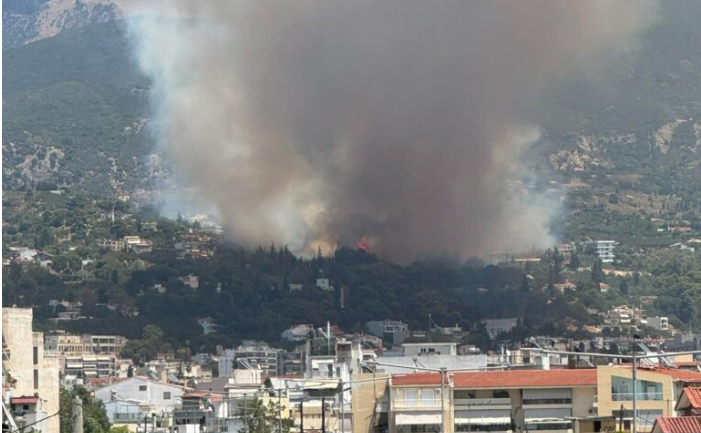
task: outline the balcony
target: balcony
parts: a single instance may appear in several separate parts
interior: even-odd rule
[[[463,409],[467,408],[492,409],[511,409],[511,398],[470,398],[468,399],[455,399],[454,403],[455,407]]]
[[[441,399],[400,399],[395,402],[395,408],[402,409],[440,409],[441,403]]]
[[[663,396],[662,392],[637,392],[637,401],[659,401],[663,400]],[[633,401],[633,393],[611,393],[612,401]]]
[[[145,418],[149,414],[137,412],[131,412],[125,413],[121,412],[117,412],[113,414],[113,421],[116,423],[124,423],[139,422],[143,422]]]

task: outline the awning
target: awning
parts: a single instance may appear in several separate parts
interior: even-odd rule
[[[559,423],[571,422],[572,420],[571,418],[567,419],[567,418],[527,418],[525,419],[526,423],[536,423],[540,424]]]
[[[419,414],[414,413],[410,414],[397,414],[395,419],[396,425],[419,425],[434,424],[438,425],[441,424],[441,418],[440,413],[434,414]]]
[[[455,420],[455,424],[483,425],[507,425],[511,424],[511,417],[486,417],[484,418],[458,418]]]
[[[10,399],[11,404],[37,404],[39,400],[39,398],[34,396],[20,396],[22,397],[18,397],[12,398]]]
[[[339,388],[339,382],[329,382],[315,381],[312,380],[303,382],[303,390],[335,390]]]

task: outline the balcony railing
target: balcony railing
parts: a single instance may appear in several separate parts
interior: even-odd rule
[[[663,400],[663,394],[660,392],[637,392],[637,401],[656,401]],[[612,393],[612,401],[633,401],[633,393]]]
[[[133,412],[127,413],[122,413],[118,412],[113,414],[113,418],[115,422],[142,422],[148,414],[144,413]]]
[[[465,399],[455,399],[455,406],[511,406],[511,398],[467,398]]]
[[[441,404],[440,399],[401,399],[396,401],[395,407],[400,408],[439,408]]]

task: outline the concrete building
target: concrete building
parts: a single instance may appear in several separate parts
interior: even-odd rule
[[[595,242],[596,249],[596,253],[598,257],[602,263],[610,263],[615,260],[614,249],[615,249],[616,241],[610,240],[600,240]]]
[[[444,355],[457,356],[457,347],[456,343],[448,342],[424,342],[422,343],[406,343],[402,344],[402,352],[404,356],[410,357],[423,356]]]
[[[132,377],[95,390],[95,397],[101,400],[105,405],[105,409],[110,422],[119,425],[129,425],[133,428],[144,421],[146,417],[163,420],[168,419],[176,407],[180,405],[183,391],[181,386],[171,384],[153,380],[143,377]]]
[[[126,337],[115,335],[92,335],[88,334],[78,335],[62,333],[57,333],[45,336],[45,346],[48,351],[59,353],[66,355],[109,355],[117,357],[125,345],[127,341]]]
[[[652,317],[647,318],[647,325],[659,331],[669,331],[669,321],[668,317],[660,316]]]
[[[43,333],[32,331],[32,308],[2,308],[3,367],[4,377],[3,397],[13,403],[18,411],[14,416],[18,426],[26,425],[59,412],[59,363],[54,353],[45,352]],[[31,427],[44,433],[59,433],[60,429],[59,417],[55,416]]]
[[[502,319],[486,319],[482,320],[482,324],[484,325],[489,337],[493,340],[497,338],[499,334],[505,333],[511,331],[518,323],[518,318],[504,318]]]
[[[457,372],[448,374],[442,387],[438,373],[420,373],[393,376],[390,383],[389,432],[431,432],[440,430],[441,422],[445,420],[447,433],[459,431],[476,432],[516,432],[583,433],[613,431],[629,431],[632,423],[632,370],[625,366],[600,366],[595,369],[504,371]],[[638,370],[637,394],[638,420],[638,432],[650,432],[657,417],[675,416],[674,404],[686,388],[697,385],[701,379],[701,373],[681,370],[656,368]],[[444,392],[446,397],[443,403],[445,411],[441,417],[441,399]]]
[[[365,328],[367,333],[381,338],[383,339],[384,343],[387,347],[391,347],[394,345],[402,344],[405,339],[409,336],[409,329],[408,325],[400,321],[386,319],[381,321],[370,321],[366,323]]]
[[[208,334],[216,333],[217,329],[217,325],[215,320],[208,316],[207,317],[199,318],[197,320],[198,324],[202,329],[203,334],[207,335]]]
[[[142,238],[138,236],[124,236],[123,241],[127,250],[134,252],[138,254],[147,252],[151,252],[153,245],[151,241]]]
[[[235,370],[245,368],[249,368],[260,369],[264,375],[270,376],[279,374],[279,363],[281,355],[281,350],[272,348],[265,342],[250,340],[244,340],[241,345],[234,349],[227,349],[219,356],[219,377],[231,377]]]
[[[85,384],[85,379],[109,377],[117,377],[117,358],[113,355],[59,355],[61,366],[61,373],[66,376],[83,379]]]

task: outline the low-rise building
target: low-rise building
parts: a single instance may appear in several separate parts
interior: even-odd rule
[[[499,334],[510,332],[518,323],[518,318],[503,318],[501,319],[486,319],[482,320],[482,324],[484,325],[488,335],[493,340],[497,338]]]
[[[660,316],[654,317],[647,317],[647,325],[659,331],[669,331],[669,321],[668,317]]]
[[[442,355],[457,356],[457,344],[452,342],[425,342],[421,343],[402,343],[402,351],[404,356],[413,357],[419,356]]]
[[[183,391],[181,386],[171,384],[153,380],[143,377],[131,377],[95,390],[95,397],[104,403],[107,415],[111,423],[118,425],[130,425],[135,426],[143,421],[147,417],[151,419],[154,415],[162,420],[169,418],[172,413],[181,403]]]
[[[151,252],[153,245],[151,241],[144,239],[139,236],[124,236],[123,241],[127,250],[138,254],[143,253]]]
[[[365,329],[368,334],[382,338],[385,344],[389,347],[402,344],[409,335],[409,329],[408,325],[400,321],[386,319],[381,321],[370,321],[365,324]]]

